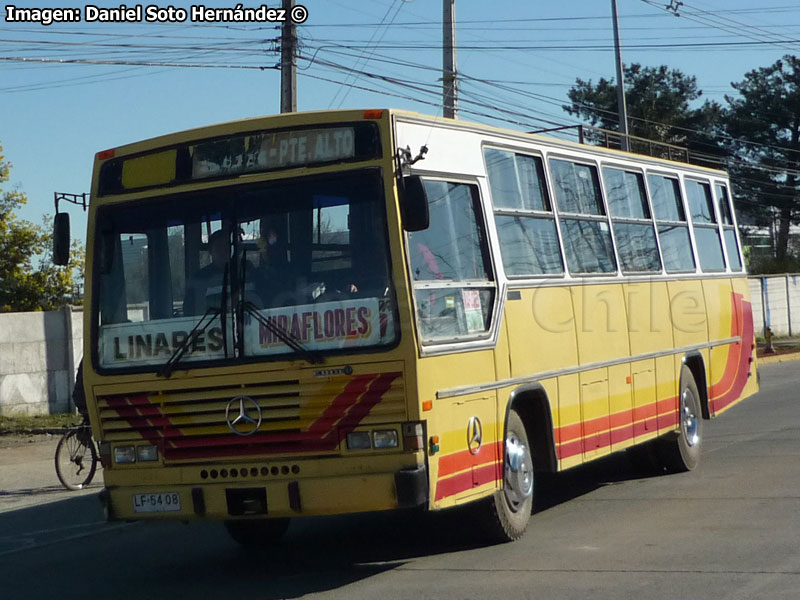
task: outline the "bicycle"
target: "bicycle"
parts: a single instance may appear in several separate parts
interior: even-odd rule
[[[91,436],[91,428],[87,423],[68,429],[59,440],[55,453],[55,469],[59,480],[64,487],[69,490],[78,490],[82,489],[90,484],[96,472],[98,460],[97,450]]]

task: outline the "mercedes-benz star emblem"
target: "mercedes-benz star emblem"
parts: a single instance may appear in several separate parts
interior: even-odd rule
[[[469,419],[467,430],[467,435],[468,447],[471,454],[475,455],[479,453],[482,445],[482,425],[480,419],[474,416]]]
[[[262,415],[261,410],[257,402],[251,398],[246,396],[239,396],[230,400],[227,405],[225,414],[228,427],[234,433],[241,436],[248,436],[258,431],[262,422]],[[258,416],[254,418],[253,414]]]

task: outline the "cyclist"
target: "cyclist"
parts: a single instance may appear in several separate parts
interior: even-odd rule
[[[75,385],[73,389],[72,398],[75,407],[82,418],[81,426],[84,427],[78,431],[78,438],[85,444],[91,444],[91,432],[85,393],[83,378],[83,359],[81,359],[77,371]]]

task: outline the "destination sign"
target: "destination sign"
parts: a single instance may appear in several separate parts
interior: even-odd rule
[[[285,332],[309,350],[331,350],[379,344],[381,335],[379,307],[379,300],[375,298],[366,298],[263,310],[258,313],[278,329]],[[251,318],[245,329],[245,351],[247,355],[261,355],[287,352],[287,347],[280,337],[264,325]]]
[[[100,196],[221,177],[233,177],[243,174],[327,165],[340,162],[369,160],[380,157],[382,152],[377,124],[373,122],[355,122],[325,126],[299,127],[256,131],[171,146],[126,157],[107,159],[101,166],[98,192]]]
[[[251,315],[245,314],[244,345],[245,356],[262,356],[294,352],[273,330],[279,329],[308,349],[316,351],[363,347],[382,343],[385,334],[389,317],[380,313],[380,301],[376,298],[363,298],[269,309],[258,311],[259,316],[273,324],[273,328],[266,326]],[[187,339],[201,317],[183,317],[172,319],[102,325],[100,331],[99,349],[100,367],[115,368],[164,364]],[[187,349],[181,360],[187,362],[226,359],[222,326],[217,315],[203,333],[197,336]],[[228,358],[232,357],[233,333],[228,319]]]
[[[355,132],[353,127],[331,127],[326,128],[298,130],[296,129],[242,136],[200,144],[192,148],[192,179],[198,179],[249,172],[301,167],[355,158]]]
[[[124,367],[150,365],[163,365],[178,347],[186,341],[200,317],[185,317],[174,319],[105,325],[101,327],[99,354],[101,367]],[[223,333],[219,317],[215,317],[207,329],[190,344],[182,360],[186,362],[191,361],[219,359],[225,357]],[[228,323],[228,344],[233,337]]]

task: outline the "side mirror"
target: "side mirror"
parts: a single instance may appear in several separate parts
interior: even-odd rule
[[[53,264],[60,266],[67,266],[69,262],[70,248],[70,223],[69,214],[63,212],[55,214],[53,226]]]
[[[408,232],[422,231],[428,228],[430,223],[428,201],[427,194],[421,177],[416,175],[403,177],[401,181],[400,198],[403,227]]]

